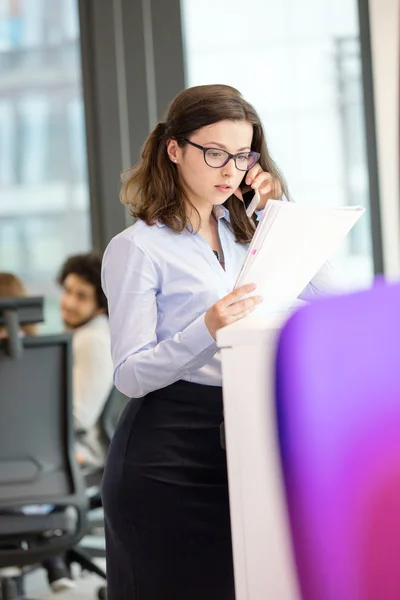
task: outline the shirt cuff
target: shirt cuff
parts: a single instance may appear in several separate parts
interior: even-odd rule
[[[188,326],[184,330],[182,333],[181,341],[185,344],[191,353],[195,356],[208,349],[213,349],[217,350],[216,342],[210,333],[205,323],[205,313],[203,313]]]

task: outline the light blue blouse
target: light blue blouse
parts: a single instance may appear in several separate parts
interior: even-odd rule
[[[218,205],[213,211],[218,220],[218,228],[225,264],[225,271],[209,245],[200,234],[187,231],[178,234],[161,224],[149,226],[142,221],[138,221],[112,239],[103,256],[102,285],[108,300],[112,358],[114,366],[114,381],[117,388],[129,397],[141,397],[154,390],[162,388],[180,379],[197,383],[218,386],[222,386],[221,369],[216,343],[205,325],[204,316],[209,307],[232,291],[246,254],[247,245],[237,243],[229,227],[229,211]],[[332,288],[332,269],[328,263],[316,275],[301,295],[301,299],[306,301],[324,294]]]

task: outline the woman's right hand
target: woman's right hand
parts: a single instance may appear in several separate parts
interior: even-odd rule
[[[254,296],[243,299],[242,298],[256,289],[256,284],[247,284],[236,289],[221,299],[207,310],[205,317],[205,323],[211,335],[215,340],[217,330],[223,327],[241,319],[250,314],[264,299],[260,296]]]

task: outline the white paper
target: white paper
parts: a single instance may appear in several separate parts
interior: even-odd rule
[[[248,283],[255,283],[257,287],[256,294],[262,295],[264,299],[257,312],[267,313],[284,311],[290,307],[309,282],[328,259],[365,211],[361,206],[337,208],[317,207],[276,200],[269,200],[263,218],[258,226],[248,251],[243,267],[235,284],[235,288]]]

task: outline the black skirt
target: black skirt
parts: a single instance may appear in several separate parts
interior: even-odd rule
[[[108,600],[234,600],[234,589],[226,457],[220,443],[220,426],[222,419],[222,391],[220,387],[208,386],[181,381],[150,394],[143,399],[130,401],[121,418],[109,451],[103,482],[103,504],[105,514]]]

